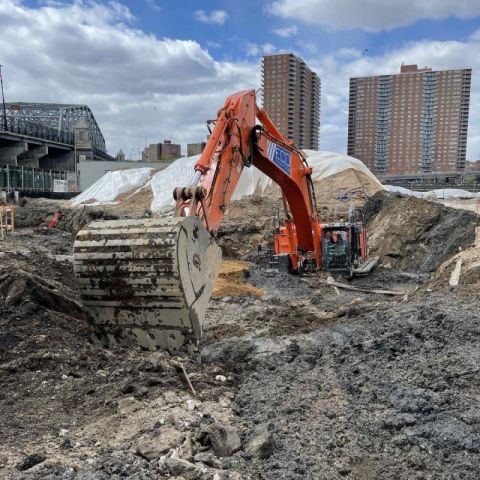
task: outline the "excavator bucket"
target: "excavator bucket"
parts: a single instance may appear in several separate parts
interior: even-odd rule
[[[109,344],[119,343],[136,344],[148,349],[174,349],[190,343],[195,345],[200,339],[207,306],[221,262],[221,251],[198,218],[193,216],[164,219],[137,219],[93,222],[78,233],[74,245],[74,269],[83,304],[89,316]]]

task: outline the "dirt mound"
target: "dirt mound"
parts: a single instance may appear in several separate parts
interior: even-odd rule
[[[257,245],[268,246],[273,245],[273,230],[279,214],[282,208],[282,204],[280,199],[259,195],[252,195],[231,203],[227,211],[216,237],[216,241],[221,248],[225,258],[248,259],[247,256],[257,249]]]
[[[475,239],[475,229],[479,222],[478,216],[470,212],[449,208],[437,203],[409,196],[381,192],[368,199],[364,209],[365,217],[369,230],[369,244],[371,254],[379,255],[383,264],[399,269],[422,272],[432,272],[443,262],[456,253],[460,248],[464,249],[471,246]]]
[[[53,218],[56,212],[63,210],[68,202],[43,199],[27,199],[25,206],[15,208],[15,226],[18,228],[28,228],[46,226],[51,219]]]
[[[335,198],[349,194],[355,199],[354,193],[358,193],[358,197],[372,196],[376,193],[383,190],[382,189],[381,185],[373,179],[364,173],[353,169],[349,169],[328,177],[320,181],[315,181],[314,185],[316,193],[319,196],[326,195],[331,198]]]
[[[125,193],[118,196],[115,200],[120,208],[123,209],[137,208],[144,209],[150,209],[153,198],[153,192],[149,183],[140,189],[133,189]]]
[[[115,220],[119,218],[118,212],[117,212],[112,208],[104,207],[92,207],[72,208],[61,210],[61,216],[57,224],[57,228],[73,233],[75,235],[90,222],[97,220]]]
[[[253,265],[249,263],[235,260],[224,260],[221,265],[220,270],[212,295],[214,297],[239,296],[243,296],[247,295],[260,297],[264,294],[264,290],[255,287],[251,284],[244,281],[248,278],[249,270]]]

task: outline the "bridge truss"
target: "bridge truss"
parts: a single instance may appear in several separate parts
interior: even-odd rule
[[[87,124],[89,129],[91,142],[93,147],[103,152],[106,152],[105,140],[101,131],[91,110],[87,105],[69,104],[39,103],[32,103],[20,102],[18,103],[6,103],[6,109],[7,117],[13,123],[23,122],[24,123],[41,125],[49,129],[58,131],[58,137],[64,137],[66,132],[68,137],[73,137],[75,127],[79,121],[83,119]]]

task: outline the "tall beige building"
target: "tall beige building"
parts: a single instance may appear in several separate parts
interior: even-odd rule
[[[175,160],[181,157],[181,144],[174,144],[169,140],[164,140],[164,143],[151,144],[145,148],[142,154],[142,160],[148,162],[170,161]]]
[[[201,154],[205,148],[206,144],[206,142],[201,142],[197,143],[187,144],[187,155],[188,157]]]
[[[302,59],[292,54],[264,55],[262,63],[263,106],[275,124],[286,138],[294,141],[297,147],[317,150],[319,146],[320,106],[321,81],[317,74],[310,69]]]
[[[348,138],[348,154],[360,159],[377,174],[395,174],[425,172],[439,172],[465,169],[471,74],[471,69],[463,69],[435,71],[428,67],[419,69],[416,65],[402,65],[400,74],[354,78],[350,79]]]

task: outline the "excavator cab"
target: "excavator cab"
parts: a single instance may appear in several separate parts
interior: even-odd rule
[[[322,224],[322,270],[334,273],[339,273],[349,277],[353,276],[357,268],[368,256],[366,239],[367,233],[365,228],[359,224],[353,223],[335,223],[331,224]]]

